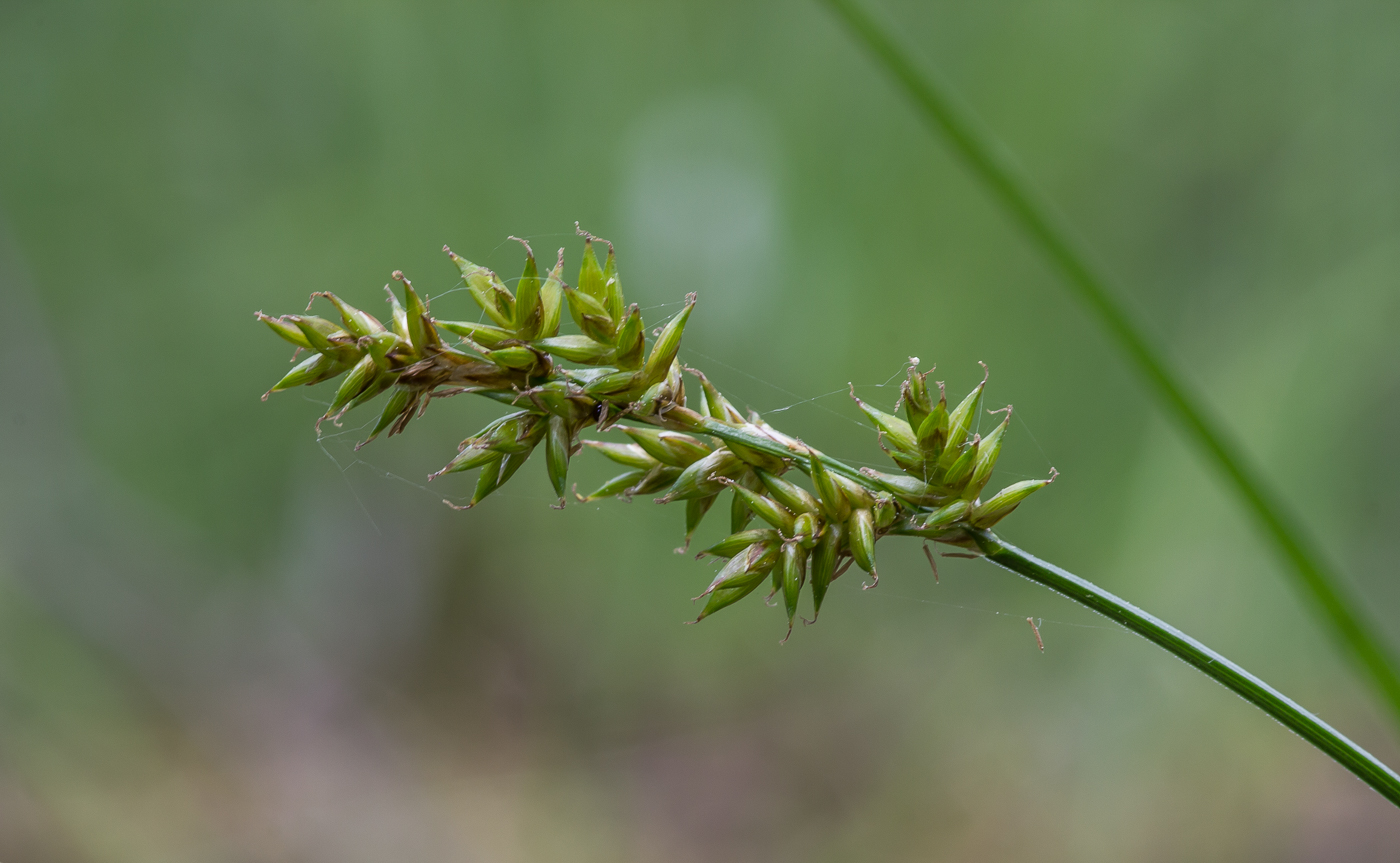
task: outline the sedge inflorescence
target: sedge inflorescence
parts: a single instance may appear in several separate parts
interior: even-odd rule
[[[625,303],[612,244],[581,231],[586,243],[576,286],[563,281],[564,250],[543,276],[525,240],[526,264],[513,293],[496,274],[445,249],[487,321],[437,320],[407,278],[395,271],[404,300],[386,285],[391,313],[387,324],[327,291],[311,294],[334,305],[340,321],[308,314],[256,315],[277,334],[308,353],[269,392],[342,378],[321,423],[389,393],[378,421],[362,446],[383,433],[398,434],[435,399],[472,392],[516,408],[462,442],[455,457],[429,478],[478,470],[469,509],[499,488],[543,445],[547,471],[561,507],[565,502],[569,461],[586,446],[627,469],[579,501],[659,493],[658,503],[685,502],[685,545],[720,496],[729,493],[730,536],[699,553],[726,561],[699,598],[706,599],[697,621],[751,594],[767,580],[783,601],[790,634],[803,587],[810,583],[814,621],[831,582],[854,563],[878,583],[875,545],[884,536],[905,535],[970,548],[969,531],[990,528],[1053,478],[1018,482],[982,499],[1009,426],[1012,408],[986,437],[973,433],[987,379],[950,409],[941,382],[935,396],[912,358],[893,414],[855,398],[899,472],[855,470],[771,426],[757,413],[743,414],[700,372],[676,360],[683,332],[697,300],[695,294],[650,339],[638,305]],[[627,443],[581,439],[582,430],[623,432]],[[564,307],[581,332],[559,334]],[[607,245],[606,259],[600,265],[594,243]]]

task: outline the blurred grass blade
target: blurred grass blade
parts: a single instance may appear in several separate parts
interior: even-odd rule
[[[942,82],[917,67],[908,54],[858,0],[824,0],[904,89],[924,116],[939,131],[1059,269],[1074,292],[1087,304],[1146,380],[1156,397],[1229,481],[1285,561],[1297,587],[1386,701],[1396,722],[1400,724],[1400,680],[1387,647],[1360,612],[1332,566],[1323,557],[1284,502],[1265,483],[1231,438],[1218,426],[1201,399],[1170,366],[1162,354],[1110,290],[1108,284],[1049,205],[1039,199],[996,141],[983,131]]]

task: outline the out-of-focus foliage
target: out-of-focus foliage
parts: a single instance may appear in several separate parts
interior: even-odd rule
[[[0,373],[0,856],[8,860],[847,860],[1375,859],[1400,841],[1400,819],[1349,776],[1187,669],[1058,600],[975,561],[944,560],[936,587],[915,544],[882,556],[878,591],[841,579],[843,610],[779,649],[762,608],[740,608],[690,628],[693,563],[675,556],[671,514],[643,502],[552,510],[544,476],[523,477],[464,517],[421,487],[442,453],[497,411],[445,403],[389,446],[353,452],[353,422],[316,442],[308,428],[325,404],[257,397],[285,367],[245,315],[323,289],[376,310],[390,271],[403,268],[443,318],[472,308],[439,248],[473,248],[496,270],[519,264],[512,231],[546,248],[581,245],[556,231],[577,219],[627,250],[627,292],[645,307],[700,293],[681,358],[705,368],[728,395],[842,458],[869,445],[841,381],[874,403],[894,402],[889,372],[915,353],[963,392],[993,367],[992,400],[1017,406],[1001,471],[1008,480],[1060,468],[1056,492],[1011,522],[1006,536],[1173,620],[1287,691],[1393,763],[1396,752],[1363,693],[1278,577],[1234,506],[1156,418],[1090,320],[816,4],[10,3],[0,6],[0,286],[7,322]],[[1139,310],[1342,561],[1379,620],[1400,618],[1397,560],[1400,276],[1399,12],[1384,3],[890,3],[885,10],[999,132],[1119,277]],[[1041,617],[1047,653],[1037,652],[1025,616]]]

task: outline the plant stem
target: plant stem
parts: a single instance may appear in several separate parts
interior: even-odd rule
[[[1285,696],[1233,662],[1171,626],[1118,597],[1073,574],[1033,556],[1005,542],[989,530],[967,530],[966,537],[992,562],[1044,586],[1130,629],[1208,675],[1318,748],[1396,805],[1400,807],[1400,776],[1352,741]],[[772,438],[713,419],[703,418],[687,425],[691,430],[797,462],[800,469],[808,470],[809,457],[795,452]],[[818,457],[828,469],[869,487],[871,479],[842,462],[818,453]]]
[[[1388,649],[1343,586],[1339,576],[1280,497],[1271,490],[1206,407],[1129,314],[1052,208],[1039,198],[1005,154],[1005,148],[985,132],[942,82],[916,67],[911,57],[857,0],[825,0],[905,90],[930,124],[939,130],[1059,270],[1078,297],[1085,302],[1143,376],[1168,414],[1174,417],[1229,482],[1284,561],[1297,587],[1347,654],[1361,667],[1390,709],[1393,719],[1400,725],[1400,679]]]
[[[769,437],[710,418],[700,418],[699,424],[682,426],[687,430],[696,431],[721,439],[726,442],[749,447],[778,457],[795,461],[800,469],[810,474],[810,459],[808,455],[790,449]],[[828,469],[876,491],[881,491],[868,477],[842,462],[818,452],[817,456]]]
[[[972,539],[990,561],[1067,597],[1141,635],[1201,671],[1265,712],[1331,757],[1394,804],[1400,807],[1400,777],[1369,753],[1306,710],[1233,662],[1171,626],[1114,595],[1075,575],[1029,554],[1005,542],[990,531],[968,531]]]

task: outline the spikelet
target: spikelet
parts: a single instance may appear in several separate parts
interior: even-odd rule
[[[984,495],[1008,432],[1012,410],[983,438],[977,431],[987,377],[950,410],[942,381],[934,392],[916,357],[910,359],[897,404],[890,413],[851,394],[897,471],[852,470],[774,428],[755,413],[745,418],[704,374],[677,361],[685,328],[698,302],[695,294],[655,332],[648,330],[641,309],[624,298],[614,247],[576,226],[585,247],[576,287],[564,283],[564,249],[544,276],[527,241],[519,240],[527,258],[513,292],[495,273],[444,248],[479,312],[439,321],[403,272],[393,272],[403,296],[387,285],[389,313],[383,322],[329,291],[311,294],[335,310],[330,318],[308,313],[255,317],[304,356],[268,393],[340,379],[322,419],[334,420],[388,392],[374,430],[357,448],[384,434],[397,435],[436,398],[471,392],[514,408],[462,442],[456,455],[429,479],[476,471],[468,509],[501,488],[543,444],[548,477],[562,507],[572,458],[587,447],[625,469],[579,501],[659,493],[659,503],[685,502],[685,548],[722,492],[730,492],[730,534],[697,554],[727,561],[699,598],[706,601],[697,622],[742,599],[770,578],[792,631],[803,589],[810,583],[813,622],[817,618],[831,583],[853,563],[870,574],[869,588],[877,584],[876,545],[887,536],[914,536],[968,548],[970,531],[991,528],[1056,477],[1021,482]],[[631,441],[613,442],[580,438],[588,428],[621,431]],[[580,333],[559,333],[565,306]],[[607,246],[606,261],[598,261],[597,244]],[[688,396],[683,371],[695,379]]]

